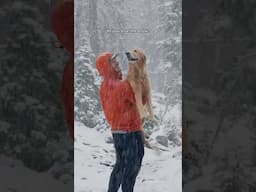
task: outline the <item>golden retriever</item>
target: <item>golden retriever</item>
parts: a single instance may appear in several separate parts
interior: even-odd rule
[[[127,52],[126,53],[129,65],[128,71],[126,79],[130,84],[133,90],[135,95],[136,105],[141,118],[144,121],[145,118],[150,118],[148,119],[153,120],[154,116],[152,106],[151,85],[146,66],[146,57],[143,51],[139,49],[134,49],[134,50]],[[142,99],[144,96],[147,100],[145,107],[144,107],[142,103]]]

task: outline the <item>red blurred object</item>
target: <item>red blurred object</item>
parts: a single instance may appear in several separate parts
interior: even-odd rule
[[[69,59],[64,68],[62,81],[61,92],[61,98],[63,103],[65,116],[69,129],[70,135],[74,140],[74,0],[59,0],[53,8],[51,18],[51,26],[58,39],[66,50],[69,52]]]

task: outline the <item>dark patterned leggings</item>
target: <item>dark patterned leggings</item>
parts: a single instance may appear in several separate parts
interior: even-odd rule
[[[121,184],[122,186],[122,192],[133,192],[134,185],[138,174],[141,167],[142,160],[144,155],[144,137],[141,131],[126,133],[113,133],[113,139],[116,152],[116,162],[111,174],[109,182],[109,187],[108,192],[117,192]]]

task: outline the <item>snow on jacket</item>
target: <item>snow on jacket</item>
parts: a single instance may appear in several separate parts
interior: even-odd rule
[[[102,107],[106,118],[111,127],[112,131],[120,130],[129,132],[141,130],[142,122],[138,113],[136,106],[134,93],[128,81],[122,79],[121,75],[117,72],[114,69],[110,63],[110,59],[113,53],[106,52],[98,56],[96,60],[96,66],[99,73],[103,78],[103,80],[100,89],[100,98]],[[143,105],[147,101],[143,98]]]

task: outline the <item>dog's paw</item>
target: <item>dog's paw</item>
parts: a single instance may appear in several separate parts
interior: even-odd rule
[[[150,114],[148,117],[148,118],[150,121],[154,121],[154,114]]]

